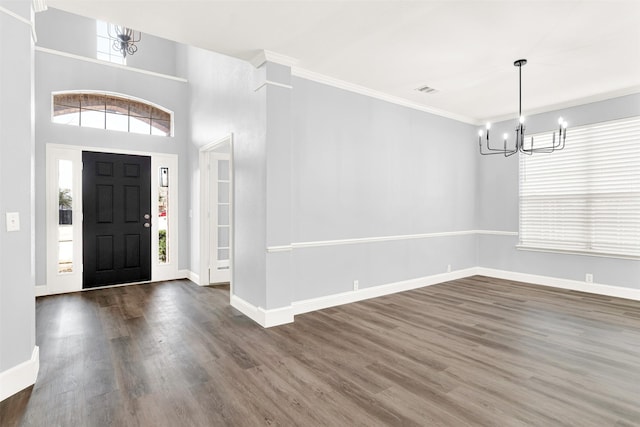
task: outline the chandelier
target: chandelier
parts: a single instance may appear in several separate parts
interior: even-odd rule
[[[138,49],[135,43],[138,43],[141,39],[141,32],[132,29],[124,26],[114,25],[108,24],[108,32],[109,36],[113,41],[113,49],[120,52],[125,59],[127,55],[132,55],[136,53]]]
[[[508,142],[508,133],[503,133],[503,148],[490,147],[490,133],[491,123],[486,123],[486,133],[482,130],[478,130],[478,139],[480,154],[485,155],[490,155],[501,154],[508,157],[518,152],[529,155],[536,153],[550,153],[558,150],[562,150],[565,146],[567,123],[561,116],[558,120],[558,128],[557,135],[554,130],[551,145],[545,145],[537,147],[534,146],[534,138],[530,137],[530,143],[525,146],[525,119],[522,113],[522,67],[527,63],[527,59],[519,59],[514,62],[514,66],[518,67],[519,71],[519,123],[515,130],[515,143],[512,147]],[[482,141],[484,136],[486,140],[486,147],[484,152]]]

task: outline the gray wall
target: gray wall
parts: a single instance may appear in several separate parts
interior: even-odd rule
[[[278,85],[291,86],[291,70],[289,66],[267,62],[261,66],[268,84],[260,90],[265,92],[266,100],[266,246],[290,245],[292,241],[292,190],[294,179],[292,162],[294,141],[292,135],[292,89]],[[293,294],[292,271],[292,255],[290,251],[266,253],[266,309],[291,306]]]
[[[190,184],[189,166],[187,160],[188,120],[188,88],[184,82],[153,76],[42,52],[36,52],[35,65],[36,163],[36,285],[46,284],[46,239],[45,148],[48,143],[75,145],[112,149],[126,149],[135,151],[169,153],[179,156],[179,255],[179,269],[189,269],[189,256],[188,199]],[[134,134],[96,129],[75,127],[51,122],[52,92],[68,90],[94,90],[115,92],[144,99],[162,106],[174,112],[174,137],[166,137]],[[39,32],[38,44],[46,44],[51,40],[45,39],[46,32]],[[68,23],[74,15],[64,14],[64,23]],[[55,37],[56,33],[49,33],[49,37]],[[167,58],[163,57],[160,65]]]
[[[484,267],[584,281],[586,273],[592,273],[594,282],[604,284],[640,289],[640,261],[576,255],[543,253],[515,249],[518,237],[482,235],[479,239],[479,265]],[[518,231],[519,221],[519,198],[518,159],[516,155],[506,159],[500,156],[486,156],[482,157],[478,155],[478,210],[479,228],[494,230]],[[569,122],[567,144],[571,144],[571,126],[577,126],[640,115],[640,94],[627,96],[527,117],[527,132],[536,133],[554,129],[560,115]],[[511,137],[514,127],[513,121],[496,123],[492,128],[495,135],[501,135],[507,131]]]
[[[265,144],[266,96],[264,91],[254,92],[260,72],[247,62],[190,46],[184,54],[189,83],[189,124],[190,134],[189,155],[190,190],[190,209],[194,212],[190,222],[191,234],[191,271],[200,272],[199,248],[200,242],[199,221],[199,148],[233,133],[234,137],[234,223],[235,229],[234,266],[234,293],[255,306],[266,307],[266,263],[265,258],[266,236],[266,151]]]
[[[292,252],[265,253],[265,248],[299,242],[466,230],[474,229],[476,153],[468,141],[473,139],[473,127],[457,122],[291,76],[289,68],[268,62],[256,70],[247,63],[195,48],[187,48],[187,65],[190,94],[191,129],[190,168],[192,177],[191,204],[194,213],[191,225],[191,271],[199,271],[198,166],[198,148],[233,132],[235,172],[235,294],[253,304],[269,309],[287,306],[293,301],[350,291],[356,278],[362,288],[445,272],[449,264],[454,270],[471,267],[477,264],[475,236],[446,237],[318,248],[296,249]],[[266,80],[294,87],[289,89],[270,84],[254,92]]]
[[[477,161],[473,137],[474,128],[469,125],[299,78],[292,79],[293,143],[292,210],[293,242],[301,242],[416,234],[475,229],[475,184]],[[309,248],[295,248],[293,252],[293,301],[353,290],[353,280],[358,280],[362,288],[445,272],[448,264],[455,270],[476,266],[476,236],[459,236]]]
[[[0,373],[30,359],[35,345],[35,301],[33,247],[33,123],[34,119],[31,106],[33,97],[33,53],[30,26],[0,11],[0,177]],[[0,5],[27,19],[31,19],[30,2],[9,2],[0,0]],[[20,216],[20,231],[8,233],[5,229],[5,212],[18,212]]]
[[[47,11],[36,14],[36,27],[38,38],[38,46],[96,59],[96,20],[69,13],[51,7]],[[176,43],[165,39],[142,33],[142,38],[138,45],[139,50],[133,55],[127,56],[127,66],[133,67],[170,75],[176,75]]]

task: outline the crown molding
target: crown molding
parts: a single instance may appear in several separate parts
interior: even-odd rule
[[[32,0],[32,7],[35,13],[46,11],[48,8],[46,1],[47,0]]]
[[[407,99],[336,78],[307,69],[298,66],[300,60],[268,50],[262,50],[254,58],[249,61],[254,67],[258,68],[266,62],[271,62],[291,67],[292,75],[301,78],[363,95],[420,111],[451,119],[476,126],[480,126],[488,121],[495,123],[517,118],[517,113],[513,113],[485,119],[463,115],[449,111],[436,108],[414,102]],[[526,111],[527,116],[555,111],[633,94],[640,93],[640,85],[575,99],[569,101],[548,105]]]
[[[629,95],[640,93],[640,86],[633,86],[626,88],[602,93],[559,103],[553,104],[538,108],[526,111],[525,117],[533,115],[547,113],[555,111],[579,106],[607,100]],[[487,122],[496,123],[509,120],[517,120],[517,112],[514,113],[495,117],[484,120],[478,120],[476,124],[480,125]]]
[[[292,75],[345,90],[388,102],[443,117],[474,125],[479,123],[477,119],[447,111],[430,107],[412,102],[406,99],[375,90],[339,79],[328,76],[309,70],[294,66],[292,69]]]
[[[279,87],[289,89],[293,89],[293,86],[281,83],[268,80],[266,80],[266,81],[253,90],[256,92],[264,87],[269,86]]]
[[[286,66],[292,67],[298,64],[299,60],[288,56],[267,50],[262,50],[255,56],[249,61],[254,67],[258,68],[266,62],[270,62],[275,63]]]

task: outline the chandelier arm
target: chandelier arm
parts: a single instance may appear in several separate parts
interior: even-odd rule
[[[530,155],[534,154],[533,153],[532,151],[528,150],[527,150],[521,145],[519,148],[519,152],[523,154]]]
[[[487,145],[486,147],[487,151],[502,152],[506,151],[505,150],[501,148],[493,148],[489,146],[489,142],[487,140]]]
[[[566,137],[566,129],[561,128],[559,132],[558,140],[558,144],[556,146],[554,143],[554,147],[559,150],[561,150],[564,148]],[[554,141],[555,139],[555,131],[554,133]]]
[[[551,146],[535,148],[533,146],[533,140],[534,142],[533,136],[531,139],[532,143],[530,149],[522,149],[529,153],[552,153],[557,150],[561,150],[564,146],[561,141],[559,137],[557,145],[555,141],[556,136],[554,131],[553,138]]]
[[[501,149],[491,148],[487,146],[486,151],[483,151],[483,149],[481,141],[481,137],[479,137],[479,146],[480,150],[479,150],[481,155],[503,155],[506,157],[508,157],[507,153],[512,153],[508,155],[510,155],[518,151],[516,147],[515,151],[506,149],[506,141],[505,142],[505,148]]]
[[[490,147],[490,141],[487,135],[486,142],[486,150],[490,152],[502,153],[506,150],[503,149],[495,148]],[[482,137],[479,136],[479,139],[480,149],[482,149],[482,145],[481,141]]]
[[[483,151],[482,146],[482,144],[480,144],[480,154],[483,155],[497,155],[504,154],[505,152],[505,150],[501,149],[496,149],[490,148],[492,149],[486,149],[489,151]]]
[[[518,149],[517,148],[517,143],[515,149],[516,150],[507,150],[507,141],[505,138],[504,143],[504,158],[509,157],[516,153],[517,153]]]
[[[493,152],[482,152],[481,150],[480,154],[484,156],[493,155],[503,155],[504,153],[504,152],[500,150],[501,151]]]
[[[556,150],[551,147],[542,147],[538,148],[528,149],[523,148],[521,152],[529,154],[538,153],[552,153]]]
[[[557,148],[555,145],[555,135],[554,133],[552,145],[550,146],[544,147],[534,148],[534,137],[531,137],[531,142],[530,147],[529,149],[525,149],[523,143],[523,152],[526,152],[531,154],[536,153],[551,153]]]
[[[486,147],[486,152],[482,152],[482,138],[483,137],[479,136],[479,143],[480,153],[483,155],[488,155],[501,154],[508,157],[514,154],[518,151],[517,145],[511,150],[507,148],[507,141],[505,138],[503,148],[499,149],[490,147],[489,143],[489,139],[487,136]]]

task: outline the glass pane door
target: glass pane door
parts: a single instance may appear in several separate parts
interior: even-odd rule
[[[230,230],[230,188],[229,159],[217,159],[218,184],[217,219],[217,256],[219,269],[229,269]]]
[[[222,283],[230,281],[231,215],[232,209],[230,159],[229,153],[211,153],[209,164],[209,187],[210,191],[209,210],[210,232],[209,240],[210,244],[209,283]]]

